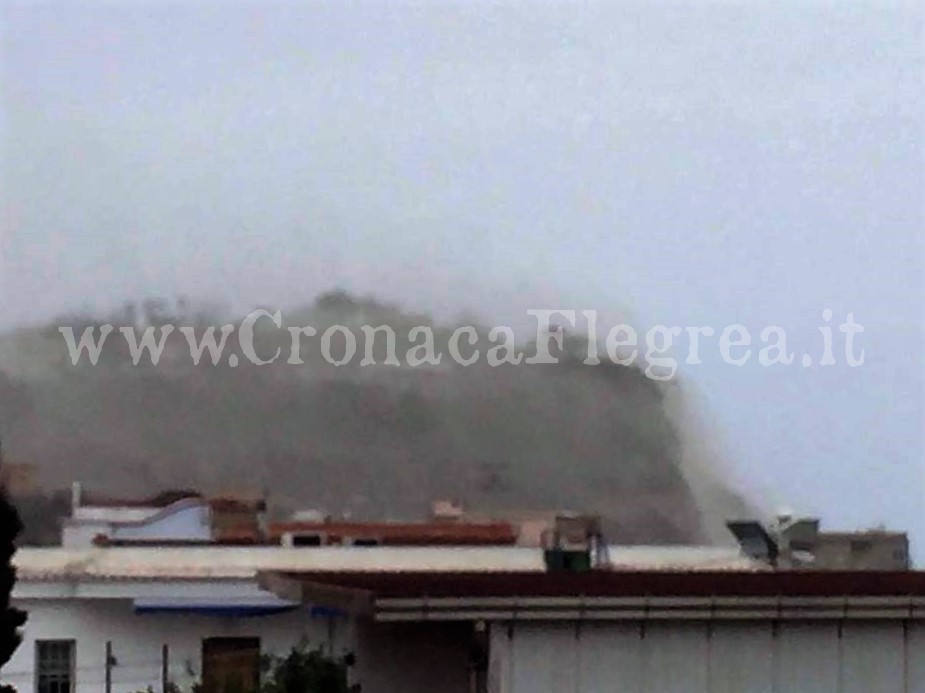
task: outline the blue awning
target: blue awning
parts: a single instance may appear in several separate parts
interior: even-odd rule
[[[211,598],[207,599],[179,598],[137,599],[133,602],[135,612],[140,614],[163,613],[177,613],[227,617],[251,617],[271,615],[292,611],[302,607],[299,603],[282,600],[272,596],[257,596],[250,598]]]
[[[341,610],[323,606],[316,606],[314,605],[309,607],[310,615],[314,617],[327,618],[346,616],[346,612]]]
[[[264,616],[287,612],[297,607],[278,607],[235,605],[212,605],[184,606],[180,607],[169,605],[136,605],[135,611],[140,614],[163,613],[180,613],[219,617],[251,617]]]
[[[284,613],[303,608],[302,604],[279,599],[273,595],[259,596],[250,597],[222,598],[190,598],[186,597],[134,599],[134,609],[137,614],[177,613],[224,617],[257,617]],[[319,605],[304,607],[312,618],[327,618],[343,616],[346,612]]]

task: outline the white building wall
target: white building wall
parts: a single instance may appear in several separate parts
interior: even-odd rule
[[[35,642],[40,639],[72,639],[76,641],[76,693],[99,693],[104,690],[106,641],[112,641],[113,654],[118,663],[112,669],[113,693],[133,693],[151,686],[160,691],[162,645],[169,646],[170,677],[187,690],[189,685],[200,677],[202,639],[210,637],[260,637],[262,652],[284,654],[305,637],[311,644],[328,644],[329,623],[327,618],[312,618],[307,610],[258,617],[228,618],[184,614],[136,614],[131,600],[93,600],[43,599],[17,601],[16,605],[27,610],[29,617],[23,642],[3,671],[3,680],[14,685],[20,693],[34,691],[34,672]],[[333,651],[339,655],[345,649],[343,622],[337,622],[334,629]]]
[[[65,524],[62,528],[62,547],[67,548],[84,548],[93,546],[95,538],[99,535],[110,536],[112,529],[112,524],[104,522],[80,522],[76,523]]]
[[[775,671],[780,686],[774,690],[789,691],[805,691],[809,693],[839,693],[839,654],[838,625],[832,621],[822,623],[782,623],[777,632],[777,649],[775,653]]]
[[[711,693],[739,693],[743,691],[752,691],[756,693],[770,693],[778,689],[774,689],[774,654],[775,642],[772,625],[766,622],[726,623],[719,627],[711,626],[709,643],[710,651],[710,669],[709,673]]]
[[[878,624],[849,622],[844,626],[842,641],[842,665],[841,690],[845,693],[866,693],[870,691],[904,691],[904,666],[905,654],[904,631],[902,624],[893,622]]]
[[[579,685],[584,686],[586,682],[609,680],[611,671],[622,671],[618,690],[622,693],[642,693],[645,685],[641,670],[643,640],[640,636],[640,625],[632,623],[609,623],[587,622],[582,624],[579,634],[581,644],[579,650]]]
[[[574,625],[555,623],[520,624],[516,629],[511,648],[511,678],[517,691],[536,691],[543,690],[558,691],[572,690],[571,683],[576,676],[578,657],[578,650],[576,646]]]
[[[649,623],[641,632],[643,643],[642,649],[644,691],[702,693],[709,691],[709,647],[706,625],[701,623],[676,622],[664,623]],[[614,680],[610,677],[604,680]]]
[[[158,507],[112,506],[80,506],[73,509],[72,514],[72,519],[83,521],[97,521],[107,523],[140,522],[148,519],[161,512],[162,508]]]
[[[908,680],[907,690],[911,693],[925,693],[925,656],[921,653],[925,653],[925,624],[918,622],[908,624],[905,651],[907,655],[905,673]]]
[[[492,625],[491,634],[490,693],[921,693],[925,693],[925,623],[884,620],[880,621],[812,622],[783,622],[776,628],[769,622],[693,622],[607,623],[541,622]]]
[[[111,535],[113,539],[122,540],[149,540],[156,539],[162,541],[176,540],[199,541],[208,541],[212,538],[210,509],[206,504],[194,503],[184,507],[179,507],[159,518],[152,519],[145,523],[117,525],[113,527]]]

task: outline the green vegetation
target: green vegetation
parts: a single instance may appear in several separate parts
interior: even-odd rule
[[[259,693],[348,693],[352,690],[348,683],[348,669],[352,661],[352,656],[337,658],[327,655],[321,646],[311,648],[304,642],[301,646],[295,647],[284,657],[270,656],[264,659],[264,674]]]
[[[21,628],[26,620],[26,614],[11,606],[11,595],[16,579],[15,569],[11,562],[16,549],[16,539],[22,527],[16,510],[10,502],[4,489],[0,484],[0,670],[10,659],[22,641]],[[11,693],[13,688],[0,684],[0,693]]]
[[[353,662],[353,656],[349,654],[342,657],[334,657],[326,653],[322,646],[310,647],[308,643],[304,642],[292,648],[286,656],[266,655],[261,658],[261,675],[258,690],[239,681],[226,682],[216,689],[208,690],[201,684],[194,684],[190,693],[350,693],[360,688],[348,685],[348,671]],[[179,687],[171,683],[168,687],[168,693],[183,693]],[[150,686],[146,691],[137,693],[156,693]]]

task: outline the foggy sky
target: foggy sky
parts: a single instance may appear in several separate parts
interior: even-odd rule
[[[593,308],[646,325],[747,325],[756,336],[766,324],[784,325],[798,358],[790,368],[730,367],[705,348],[701,366],[682,366],[682,374],[699,388],[739,485],[761,505],[822,513],[825,526],[849,528],[883,523],[914,532],[919,561],[925,559],[923,400],[923,115],[923,13],[914,5],[871,3],[432,3],[321,3],[38,2],[5,4],[2,54],[4,212],[0,221],[0,326],[43,322],[67,309],[106,309],[132,297],[185,294],[242,309],[258,304],[295,306],[336,285],[449,318],[468,310],[492,321],[518,322],[525,307]],[[818,349],[822,309],[833,309],[837,325],[850,310],[867,331],[858,339],[868,358],[864,367],[800,368],[800,354]]]

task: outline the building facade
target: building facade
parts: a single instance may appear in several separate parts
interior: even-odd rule
[[[644,693],[925,693],[925,575],[913,571],[870,573],[826,571],[699,571],[695,572],[593,571],[586,573],[453,574],[313,574],[264,576],[265,584],[281,594],[313,602],[325,599],[363,615],[355,632],[359,679],[365,692],[392,693],[403,671],[412,671],[418,689],[457,693],[600,693],[608,691]],[[427,654],[415,662],[412,653]]]
[[[281,596],[260,582],[262,576],[309,573],[382,575],[483,573],[487,575],[515,572],[542,574],[546,567],[541,549],[511,546],[376,547],[362,546],[311,547],[186,545],[182,546],[96,546],[88,548],[21,549],[15,557],[19,578],[13,594],[15,605],[29,612],[24,641],[1,675],[22,693],[105,693],[107,678],[114,693],[133,693],[150,687],[159,692],[165,679],[188,691],[191,685],[215,674],[215,662],[230,658],[235,667],[254,666],[255,654],[283,654],[304,640],[335,655],[353,652],[357,655],[356,678],[366,692],[451,691],[454,680],[467,687],[472,623],[386,624],[387,632],[375,634],[382,625],[368,620],[354,605],[331,603],[330,595],[309,599],[299,595]],[[609,557],[616,568],[644,565],[654,570],[761,569],[734,550],[684,547],[612,547]]]
[[[29,613],[24,640],[2,675],[22,693],[129,693],[205,684],[204,693],[227,693],[220,684],[233,679],[245,683],[245,693],[256,690],[262,655],[282,655],[302,642],[333,655],[356,655],[350,676],[363,693],[788,693],[925,693],[925,572],[880,569],[882,556],[846,572],[824,558],[818,521],[799,520],[771,533],[754,520],[732,523],[740,548],[606,546],[595,518],[564,514],[544,521],[542,530],[524,546],[522,523],[496,520],[463,521],[454,507],[422,523],[362,523],[303,516],[284,523],[264,523],[262,502],[171,493],[142,502],[86,500],[77,488],[62,547],[18,551],[14,604]],[[805,553],[818,565],[792,566]]]

